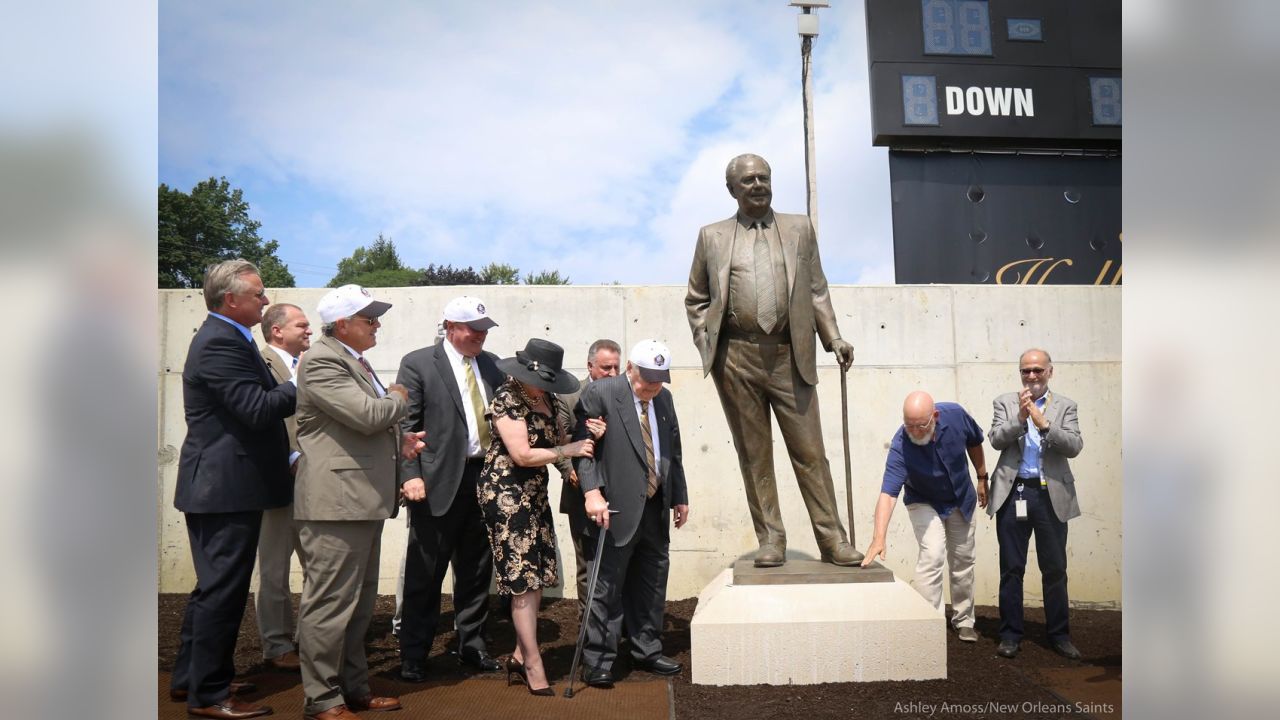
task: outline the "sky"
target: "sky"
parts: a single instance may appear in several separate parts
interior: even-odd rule
[[[724,167],[738,153],[757,152],[772,165],[775,211],[805,213],[804,139],[797,10],[783,0],[516,1],[463,2],[177,1],[159,3],[159,182],[186,191],[203,179],[224,176],[244,193],[264,239],[275,239],[300,288],[324,286],[341,260],[382,234],[392,239],[406,265],[482,266],[494,261],[514,265],[524,273],[556,268],[576,284],[685,284],[699,227],[732,215],[737,207],[724,185]],[[888,151],[872,147],[863,2],[834,0],[820,14],[813,61],[819,244],[828,281],[839,284],[893,284]]]

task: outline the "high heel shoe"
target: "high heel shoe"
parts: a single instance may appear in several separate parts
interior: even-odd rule
[[[522,684],[528,685],[527,676],[523,664],[515,660],[514,657],[508,657],[505,663],[505,669],[507,673],[507,678],[508,686],[514,684],[513,676],[518,677]]]
[[[526,667],[522,663],[515,661],[513,657],[509,657],[506,662],[505,667],[507,674],[508,687],[515,683],[513,678],[519,678],[520,682],[528,687],[529,693],[535,696],[553,696],[554,692],[550,686],[543,688],[535,689],[529,686]]]

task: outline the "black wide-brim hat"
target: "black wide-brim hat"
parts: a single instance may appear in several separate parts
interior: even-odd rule
[[[564,394],[577,391],[581,385],[577,377],[562,369],[563,356],[564,352],[562,347],[545,339],[533,338],[528,341],[524,350],[516,352],[515,357],[498,360],[496,364],[499,369],[522,383],[556,394]]]

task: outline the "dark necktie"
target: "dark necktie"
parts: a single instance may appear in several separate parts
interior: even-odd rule
[[[654,447],[648,412],[649,402],[641,400],[640,404],[641,408],[640,419],[648,473],[646,495],[650,499],[655,495],[658,485]]]
[[[774,281],[774,270],[768,241],[762,223],[757,222],[752,224],[752,231],[754,235],[753,251],[754,259],[754,271],[757,294],[757,321],[765,334],[770,334],[777,322],[776,288]]]

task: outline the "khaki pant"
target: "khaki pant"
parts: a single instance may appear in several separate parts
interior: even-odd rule
[[[919,546],[919,552],[915,575],[915,588],[938,611],[943,613],[943,565],[945,560],[950,576],[950,587],[953,615],[951,623],[955,628],[974,627],[973,589],[975,554],[975,523],[966,520],[959,508],[953,509],[945,520],[928,503],[915,503],[906,506]]]
[[[380,544],[383,520],[370,521],[298,521],[305,577],[298,622],[299,650],[306,714],[316,714],[344,703],[344,696],[359,697],[370,695],[364,639],[374,611],[378,579]]]

